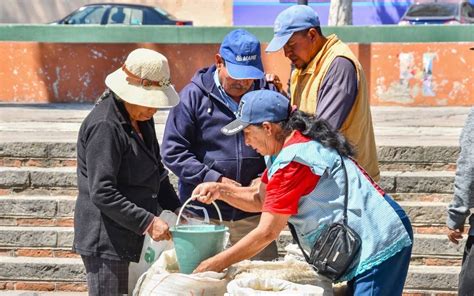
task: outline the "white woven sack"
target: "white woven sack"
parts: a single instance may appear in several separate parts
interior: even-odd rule
[[[306,284],[321,287],[324,291],[324,296],[333,296],[332,282],[328,279],[317,274],[307,263],[292,256],[285,256],[284,260],[268,262],[269,261],[254,261],[246,260],[233,265],[229,270],[229,277],[232,279],[253,278],[264,279],[279,279],[302,285]]]
[[[137,284],[133,293],[134,296],[175,295],[179,296],[183,295],[221,296],[225,294],[228,281],[225,277],[226,273],[208,272],[200,273],[187,275],[187,274],[178,273],[178,266],[175,251],[173,249],[164,252],[151,268],[139,279]]]
[[[292,283],[288,281],[277,279],[268,279],[250,278],[246,278],[236,279],[230,282],[227,286],[227,292],[226,296],[285,296],[289,295],[296,296],[323,296],[324,289],[320,287],[309,285],[303,285]]]

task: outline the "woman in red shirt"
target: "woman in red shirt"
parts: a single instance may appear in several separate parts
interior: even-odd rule
[[[401,295],[407,274],[412,245],[412,232],[410,223],[405,213],[367,174],[352,158],[353,150],[343,136],[330,128],[326,122],[299,111],[291,112],[288,100],[276,92],[261,90],[248,93],[241,100],[236,119],[221,130],[228,135],[243,131],[246,144],[267,157],[267,166],[259,186],[243,187],[220,183],[205,183],[198,186],[192,194],[200,201],[206,203],[219,199],[245,211],[263,212],[258,226],[234,246],[204,261],[196,268],[196,272],[220,271],[235,263],[253,256],[278,237],[288,221],[292,223],[303,248],[310,250],[324,227],[341,220],[343,211],[347,185],[348,204],[347,209],[348,225],[360,236],[362,243],[359,256],[339,280],[348,281],[349,294],[395,296]]]

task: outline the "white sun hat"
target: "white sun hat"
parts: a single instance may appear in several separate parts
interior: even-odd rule
[[[170,72],[167,58],[163,55],[153,50],[142,48],[131,51],[122,67],[107,76],[104,83],[118,96],[125,101],[132,104],[154,108],[170,108],[176,105],[179,101],[179,96],[171,84],[170,77]]]

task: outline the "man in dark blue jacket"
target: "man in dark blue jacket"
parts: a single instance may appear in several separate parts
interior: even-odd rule
[[[237,186],[247,186],[262,173],[265,167],[263,158],[255,151],[245,145],[243,134],[239,133],[232,137],[224,136],[220,129],[235,119],[240,99],[247,92],[268,87],[263,70],[260,53],[260,44],[257,38],[243,29],[237,29],[226,35],[215,58],[215,65],[198,70],[190,82],[180,93],[180,103],[171,110],[166,124],[162,146],[163,163],[179,177],[179,197],[183,202],[190,197],[193,190],[199,183],[212,181],[233,183]],[[260,213],[247,213],[218,200],[218,205],[226,224],[230,230],[230,242],[234,244],[258,225]],[[271,260],[277,257],[277,243],[273,242],[254,259]],[[211,218],[217,219],[217,213],[213,207],[205,206]],[[202,212],[195,213],[202,216]]]

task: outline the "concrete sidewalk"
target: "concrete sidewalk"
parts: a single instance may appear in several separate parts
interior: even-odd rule
[[[372,107],[372,113],[377,145],[386,146],[457,146],[460,133],[470,108],[466,107]],[[92,104],[10,104],[0,103],[0,142],[75,142],[81,122],[93,106]],[[167,116],[167,111],[159,111],[155,116],[158,137],[161,141],[165,121]]]

